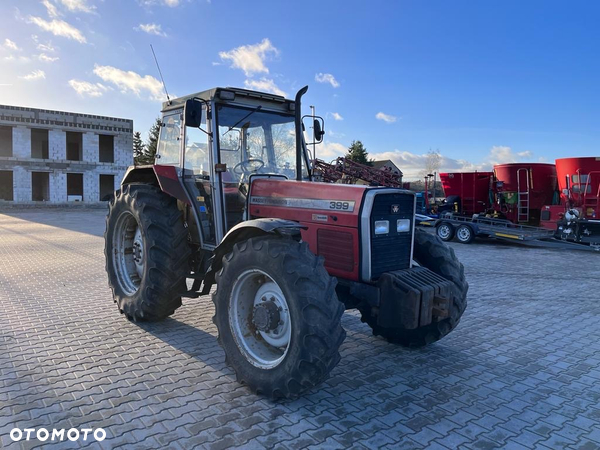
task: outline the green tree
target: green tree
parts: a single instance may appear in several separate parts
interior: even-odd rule
[[[148,138],[146,144],[143,158],[144,164],[154,164],[156,156],[158,140],[162,123],[161,118],[157,118],[155,122],[151,127],[149,131]]]
[[[133,152],[135,165],[139,165],[144,164],[144,159],[145,145],[142,140],[140,131],[138,131],[133,134]]]
[[[368,159],[368,153],[362,142],[359,140],[355,141],[352,141],[351,145],[348,150],[346,157],[356,162],[366,165],[372,165],[372,161]]]

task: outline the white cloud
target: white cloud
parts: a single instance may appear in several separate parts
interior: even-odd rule
[[[246,88],[259,91],[268,92],[285,97],[288,95],[277,86],[272,79],[268,79],[263,77],[259,80],[249,79],[245,80],[244,84]]]
[[[387,123],[392,123],[396,122],[397,118],[394,116],[386,114],[382,112],[378,112],[375,117],[376,117],[376,119],[384,121]]]
[[[143,93],[149,94],[149,98],[153,100],[164,100],[163,87],[160,81],[149,75],[144,76],[132,71],[126,71],[110,66],[101,66],[96,64],[94,68],[94,74],[106,82],[111,83],[118,87],[122,93],[133,93],[139,97]]]
[[[138,31],[142,31],[148,34],[166,37],[167,35],[162,29],[161,24],[149,23],[147,24],[141,24],[137,27],[133,28]]]
[[[42,70],[35,70],[28,74],[19,78],[29,81],[41,79],[45,79],[45,72]]]
[[[316,158],[329,162],[335,159],[340,156],[344,156],[348,151],[348,147],[340,143],[324,141],[323,143],[316,146]],[[309,147],[312,152],[312,146],[309,146]],[[306,141],[310,143],[310,138]]]
[[[425,173],[427,154],[417,154],[406,151],[395,150],[391,151],[378,153],[373,153],[368,156],[376,160],[391,160],[403,173],[405,179],[410,180],[421,179]],[[485,163],[477,165],[465,160],[459,159],[455,159],[442,155],[440,168],[440,172],[454,172],[482,170],[491,169],[491,165]]]
[[[532,158],[533,153],[529,151],[515,152],[509,147],[503,146],[493,146],[481,161],[477,163],[462,159],[457,159],[442,155],[441,156],[440,172],[461,172],[484,171],[491,171],[495,164],[520,162]],[[425,172],[427,154],[417,154],[406,151],[396,150],[386,152],[376,153],[368,155],[377,160],[383,160],[388,159],[393,161],[396,166],[402,170],[406,179],[409,180],[421,179]]]
[[[181,4],[181,0],[138,0],[139,4],[146,7],[150,7],[158,4],[161,5],[171,7],[176,7],[180,5]]]
[[[268,38],[264,38],[259,44],[241,46],[225,52],[219,52],[219,55],[222,60],[231,60],[231,68],[237,68],[243,70],[247,77],[257,73],[269,73],[269,69],[265,65],[266,58],[271,54],[277,55],[279,53],[278,49],[274,47]]]
[[[42,54],[37,55],[37,57],[40,61],[47,62],[54,62],[60,59],[58,58],[60,57],[52,57],[44,53],[40,53]]]
[[[491,164],[496,164],[511,163],[521,161],[532,157],[533,153],[529,151],[525,151],[516,153],[509,147],[505,146],[493,146],[487,159]]]
[[[47,11],[49,17],[54,18],[58,17],[60,15],[55,5],[48,0],[42,0],[42,4],[46,7]]]
[[[330,114],[332,116],[334,120],[338,121],[342,121],[343,119],[343,118],[339,113],[335,112],[334,112]]]
[[[49,41],[47,44],[44,44],[40,43],[37,45],[37,49],[43,52],[54,52],[55,50],[55,49],[51,44]]]
[[[327,83],[331,84],[332,87],[336,88],[340,86],[340,84],[335,78],[332,74],[326,73],[319,73],[315,75],[315,81],[319,82],[320,83]]]
[[[21,50],[14,41],[10,40],[11,39],[6,38],[4,42],[4,47],[10,50],[16,51],[20,51]]]
[[[88,4],[87,0],[59,0],[69,11],[74,12],[79,12],[94,13],[96,8],[95,6]]]
[[[11,54],[3,58],[6,61],[22,63],[28,63],[32,60],[29,57],[21,55],[17,56],[15,56]]]
[[[74,79],[72,79],[67,83],[75,90],[79,96],[84,97],[98,97],[102,96],[104,92],[105,92],[109,89],[100,83],[91,83],[86,81],[82,81]]]
[[[81,43],[87,43],[85,36],[76,28],[62,20],[55,19],[51,21],[47,21],[41,17],[29,16],[28,22],[36,25],[42,29],[51,33],[57,36],[59,36],[74,40]]]

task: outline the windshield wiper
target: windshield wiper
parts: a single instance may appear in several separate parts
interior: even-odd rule
[[[227,131],[223,134],[223,136],[229,132],[242,122],[251,115],[258,111],[262,108],[262,105],[259,105],[259,106],[250,112],[245,116],[233,125],[229,127]]]

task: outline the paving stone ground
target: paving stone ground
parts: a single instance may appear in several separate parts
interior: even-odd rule
[[[0,448],[34,448],[45,444],[36,440],[13,442],[8,435],[13,428],[105,428],[108,438],[92,447],[111,448],[286,448],[424,448],[438,449],[539,448],[600,448],[600,254],[538,249],[483,243],[468,245],[451,243],[465,267],[469,285],[469,306],[458,328],[443,340],[424,349],[404,349],[374,337],[353,311],[342,318],[348,336],[342,347],[342,359],[326,383],[297,401],[269,402],[237,384],[216,341],[212,301],[207,297],[186,301],[173,317],[160,323],[136,325],[127,321],[113,304],[104,269],[103,246],[104,210],[29,210],[0,213]],[[65,441],[59,448],[76,448],[90,443]]]

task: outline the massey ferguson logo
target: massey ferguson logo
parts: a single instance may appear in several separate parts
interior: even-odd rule
[[[400,212],[400,208],[399,205],[393,204],[395,205],[391,205],[391,213],[394,214],[398,214]]]

